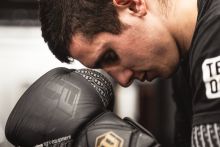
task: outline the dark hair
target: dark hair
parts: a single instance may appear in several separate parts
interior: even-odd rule
[[[69,51],[69,46],[71,42],[71,38],[77,33],[81,33],[87,38],[91,38],[95,35],[101,32],[107,32],[115,34],[119,34],[121,31],[121,24],[118,18],[117,12],[113,4],[112,0],[39,0],[40,8],[40,16],[42,35],[45,41],[48,45],[53,54],[57,57],[60,61],[69,63],[71,62],[70,57]]]

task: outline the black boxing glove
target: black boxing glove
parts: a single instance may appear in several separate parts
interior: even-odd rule
[[[86,124],[97,116],[105,111],[106,107],[109,107],[113,99],[113,90],[109,81],[104,76],[97,72],[89,69],[74,70],[70,70],[66,68],[57,68],[50,71],[41,77],[22,95],[10,115],[7,122],[5,131],[7,139],[13,144],[17,146],[33,146],[37,144],[40,144],[46,141],[51,140],[65,136],[76,136]]]
[[[112,146],[117,147],[158,147],[159,145],[152,135],[146,130],[138,124],[127,118],[123,120],[118,117],[113,113],[106,110],[110,102],[113,98],[113,94],[111,85],[105,77],[95,71],[89,70],[70,70],[63,68],[59,68],[50,71],[34,83],[24,94],[16,105],[9,118],[6,127],[6,135],[9,141],[15,145],[20,146],[27,146],[64,147],[70,146],[77,147],[99,147],[97,146],[110,147]]]

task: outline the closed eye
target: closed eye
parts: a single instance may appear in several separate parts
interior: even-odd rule
[[[119,59],[118,55],[111,49],[108,50],[102,55],[101,56],[97,61],[94,68],[103,68],[105,66],[109,66],[115,64]]]

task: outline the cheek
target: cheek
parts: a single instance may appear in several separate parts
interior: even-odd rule
[[[145,68],[148,68],[150,64],[153,64],[149,62],[151,61],[150,60],[151,56],[146,52],[137,51],[139,50],[136,48],[134,49],[129,49],[133,51],[127,51],[125,55],[122,58],[121,63],[124,67],[135,70],[145,70]]]
[[[179,54],[178,50],[175,46],[170,44],[168,47],[168,45],[163,48],[155,48],[153,57],[154,55],[154,60],[153,58],[155,69],[156,67],[158,71],[161,72],[164,77],[169,77],[176,69],[179,62]]]
[[[136,51],[136,53],[132,50],[134,49],[128,48],[130,49],[126,49],[125,52],[124,50],[122,54],[120,51],[119,55],[120,53],[119,58],[120,56],[120,65],[126,68],[129,68],[130,69],[137,65],[137,62],[139,62],[140,57],[137,53]]]

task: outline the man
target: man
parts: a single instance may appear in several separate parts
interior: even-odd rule
[[[158,77],[167,78],[174,74],[179,64],[184,73],[182,78],[186,79],[192,105],[193,114],[192,119],[192,146],[220,146],[220,88],[219,90],[220,83],[219,79],[220,69],[220,18],[220,0],[119,0],[40,0],[40,18],[42,26],[42,34],[50,49],[59,60],[63,62],[71,62],[71,59],[76,59],[89,68],[102,68],[118,81],[123,86],[129,86],[135,78],[141,81],[147,80],[150,81]]]

